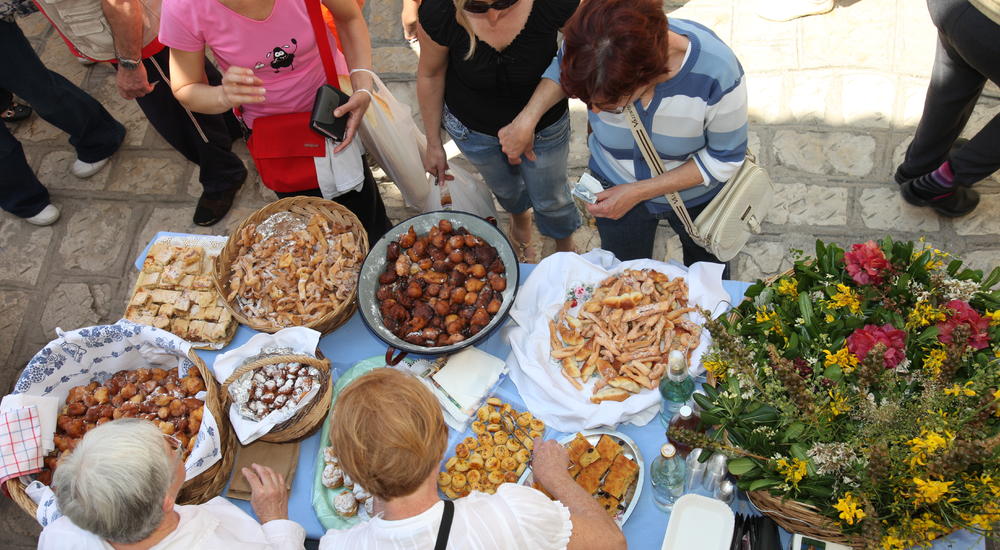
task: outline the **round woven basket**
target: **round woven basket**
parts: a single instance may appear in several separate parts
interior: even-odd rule
[[[860,536],[844,534],[836,524],[823,515],[813,506],[796,501],[775,496],[765,490],[748,492],[747,496],[758,510],[772,519],[780,526],[791,533],[796,533],[813,538],[843,545],[858,549],[864,548],[863,540]]]
[[[248,224],[258,225],[274,214],[281,212],[289,212],[303,216],[307,219],[315,214],[319,214],[332,224],[348,227],[357,242],[359,250],[357,265],[359,269],[368,251],[369,244],[366,231],[357,217],[348,209],[335,202],[319,198],[299,196],[281,199],[260,209],[241,222],[231,233],[228,241],[215,260],[213,275],[214,284],[233,316],[241,323],[257,331],[273,333],[285,327],[270,320],[248,317],[234,300],[227,299],[230,293],[229,283],[231,268],[234,262],[238,260],[239,247],[236,238]],[[349,299],[344,300],[331,311],[302,325],[325,334],[331,332],[349,320],[357,308],[356,302],[357,288],[351,290]]]
[[[237,440],[231,427],[224,417],[225,410],[218,384],[204,362],[192,349],[188,353],[188,357],[199,371],[206,386],[207,395],[204,402],[216,420],[220,439],[220,460],[199,475],[187,481],[183,484],[176,500],[176,504],[197,504],[205,502],[219,495],[230,477],[235,457]],[[11,498],[17,505],[34,519],[36,514],[37,506],[25,491],[26,484],[19,477],[5,481],[5,486]]]
[[[246,372],[270,365],[293,362],[307,365],[317,368],[321,373],[319,393],[308,403],[297,411],[291,418],[273,427],[270,432],[259,438],[260,441],[279,443],[293,441],[306,437],[322,424],[329,408],[333,390],[333,386],[329,360],[324,358],[322,353],[317,348],[315,357],[294,354],[265,357],[245,364],[235,370],[222,385],[222,392],[224,396],[227,410],[232,402],[228,387]]]

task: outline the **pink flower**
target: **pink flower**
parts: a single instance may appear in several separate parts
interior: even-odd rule
[[[884,277],[884,273],[890,266],[883,252],[874,241],[869,241],[863,244],[854,244],[849,251],[845,252],[844,257],[846,270],[857,284],[863,285],[872,284],[882,284]]]
[[[977,350],[987,347],[989,338],[988,329],[990,323],[989,319],[984,318],[965,301],[953,300],[944,305],[944,309],[952,311],[950,316],[943,322],[938,323],[939,339],[942,343],[949,344],[953,343],[953,331],[958,325],[965,324],[970,328],[970,336],[967,344]]]
[[[889,323],[881,326],[873,325],[868,325],[856,330],[847,337],[847,349],[860,360],[864,359],[875,345],[881,343],[887,347],[883,360],[885,368],[890,369],[896,367],[905,357],[905,343],[906,333],[902,330],[896,328]]]

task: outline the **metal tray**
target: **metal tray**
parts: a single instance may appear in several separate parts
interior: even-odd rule
[[[437,211],[423,214],[407,219],[391,229],[371,247],[359,273],[358,292],[358,304],[363,322],[376,336],[391,347],[405,352],[426,355],[437,355],[451,353],[472,345],[488,337],[490,333],[504,322],[516,296],[519,283],[519,266],[513,247],[503,232],[489,221],[469,213],[453,211]],[[384,270],[387,262],[386,253],[388,245],[412,226],[418,235],[425,234],[443,218],[452,222],[454,227],[465,227],[473,234],[481,238],[496,249],[500,258],[504,262],[507,287],[502,293],[503,301],[501,308],[480,332],[461,342],[446,346],[428,347],[411,344],[399,338],[384,326],[375,293],[378,287],[378,278]]]
[[[638,503],[645,476],[645,466],[644,461],[637,445],[630,437],[620,432],[606,429],[592,429],[578,431],[595,447],[602,435],[607,435],[623,444],[623,455],[636,462],[639,468],[637,476],[630,487],[626,490],[622,500],[627,503],[623,511],[619,511],[615,518],[616,523],[620,526],[624,525]],[[530,466],[522,475],[518,482],[522,485],[529,485],[534,481]],[[559,443],[565,446],[575,438],[575,432],[560,439]]]

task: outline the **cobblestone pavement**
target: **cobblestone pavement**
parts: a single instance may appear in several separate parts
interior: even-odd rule
[[[906,240],[922,237],[982,268],[1000,263],[1000,177],[979,183],[982,202],[974,213],[953,221],[903,203],[891,178],[919,118],[933,55],[935,33],[923,3],[910,0],[841,0],[833,13],[786,23],[770,23],[755,16],[749,0],[695,0],[665,3],[671,15],[697,20],[712,28],[735,49],[748,75],[752,147],[777,184],[780,210],[734,262],[733,277],[746,280],[777,272],[788,266],[787,249],[810,250],[818,237],[844,245],[889,234]],[[63,134],[36,116],[20,124],[15,130],[42,182],[47,185],[64,215],[56,225],[39,229],[6,214],[0,214],[0,390],[6,391],[27,360],[54,335],[55,327],[70,329],[119,319],[134,278],[133,258],[158,230],[222,234],[274,196],[253,179],[242,189],[233,212],[215,228],[194,227],[190,222],[199,189],[197,171],[151,130],[134,102],[123,101],[116,93],[112,70],[106,65],[84,67],[76,63],[42,16],[36,14],[19,22],[47,65],[89,91],[129,128],[126,143],[107,169],[89,180],[77,180],[66,171],[74,155]],[[416,108],[414,81],[416,56],[403,41],[399,21],[400,0],[370,0],[365,8],[374,42],[374,65],[399,98]],[[4,533],[3,548],[33,548],[38,529],[4,498],[0,500],[0,528]],[[575,132],[570,155],[574,177],[586,164],[584,106],[572,105]],[[989,85],[965,132],[968,137],[1000,110],[1000,91]],[[394,221],[410,216],[392,183],[382,182],[382,192]],[[679,241],[664,227],[657,243],[657,257],[679,257]],[[590,223],[574,236],[580,252],[600,245]],[[543,254],[552,253],[554,243],[537,238]],[[251,165],[244,146],[239,153]]]

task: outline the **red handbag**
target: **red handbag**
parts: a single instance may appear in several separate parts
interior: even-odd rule
[[[319,184],[317,177],[314,158],[326,156],[326,138],[309,127],[311,112],[307,111],[262,117],[256,119],[247,145],[264,185],[270,189],[279,192],[292,192],[318,188]],[[320,56],[329,85],[339,88],[337,76],[331,48],[320,10],[320,0],[305,0]]]

